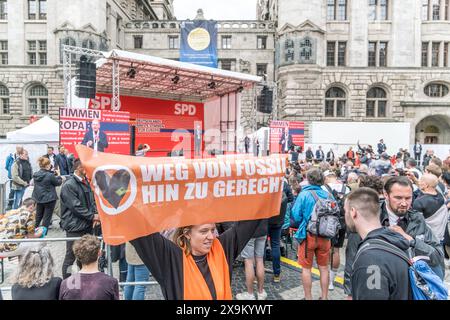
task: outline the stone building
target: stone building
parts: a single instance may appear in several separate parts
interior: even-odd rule
[[[394,122],[403,121],[411,123],[410,142],[417,138],[423,143],[450,144],[450,97],[449,93],[450,79],[449,59],[450,27],[450,0],[366,0],[362,1],[340,0],[319,0],[297,1],[260,1],[269,10],[276,3],[277,30],[276,53],[276,72],[279,94],[279,119],[310,121],[348,121]],[[306,136],[309,132],[307,125]]]
[[[256,21],[218,21],[218,51],[220,68],[262,75],[277,84],[277,108],[272,116],[282,119],[306,121],[306,141],[309,141],[309,124],[313,121],[411,122],[410,143],[417,137],[423,143],[450,144],[450,58],[448,53],[450,40],[450,0],[257,0]],[[180,23],[173,14],[173,0],[0,0],[0,135],[26,125],[31,114],[49,114],[56,119],[58,109],[63,103],[61,56],[61,44],[69,44],[103,50],[118,48],[173,59],[179,59]],[[256,90],[242,95],[242,125],[249,130],[268,122],[269,116],[256,112]],[[197,8],[193,8],[193,19]]]

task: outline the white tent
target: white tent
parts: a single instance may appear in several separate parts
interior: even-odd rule
[[[7,139],[12,141],[19,142],[59,142],[59,123],[53,120],[50,117],[46,116],[39,120],[21,129],[7,133]]]

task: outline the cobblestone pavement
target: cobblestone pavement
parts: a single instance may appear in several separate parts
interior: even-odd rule
[[[266,272],[264,288],[268,294],[268,300],[298,300],[304,298],[303,288],[301,284],[301,269],[282,262],[281,283],[273,283],[273,276],[271,272]],[[233,272],[232,284],[233,298],[236,294],[245,291],[245,276],[243,264],[238,263]],[[61,242],[53,242],[48,244],[54,258],[56,266],[56,275],[61,277],[61,268],[65,253],[65,243]],[[0,287],[9,287],[11,284],[11,277],[18,264],[18,259],[10,261],[6,258],[4,262],[5,268],[5,281]],[[159,285],[154,285],[149,287],[146,294],[146,299],[151,300],[162,300],[163,298]],[[336,300],[344,300],[346,297],[342,288],[339,284],[336,284],[334,290],[329,292],[329,299]],[[54,238],[65,237],[65,233],[56,227],[58,221],[54,221],[54,227],[49,232],[49,238]],[[320,296],[320,289],[318,277],[313,276],[313,298],[317,300]],[[446,275],[446,283],[450,288],[450,271],[447,266]],[[119,273],[118,267],[118,263],[113,264],[113,273],[117,278]],[[4,299],[11,299],[9,291],[2,291]],[[269,261],[265,261],[266,270],[271,270],[273,264]],[[338,277],[343,277],[343,265],[341,265],[338,273]],[[341,264],[344,263],[344,249],[341,249]],[[292,259],[295,259],[293,250],[289,250],[289,254]]]

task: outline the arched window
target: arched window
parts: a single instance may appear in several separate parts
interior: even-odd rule
[[[449,88],[445,85],[440,83],[431,83],[426,86],[425,85],[424,92],[425,94],[430,97],[442,97],[446,96],[449,92]]]
[[[95,42],[89,39],[84,39],[82,43],[82,47],[85,48],[94,50],[96,49],[96,45]]]
[[[308,64],[310,63],[314,63],[314,60],[313,41],[311,38],[307,37],[300,41],[300,63],[304,63]]]
[[[64,45],[76,46],[77,45],[75,39],[74,39],[70,37],[67,37],[62,40],[61,41],[61,59],[60,57],[61,63],[63,63],[64,51]],[[76,59],[76,54],[71,54],[71,62],[74,63]]]
[[[0,108],[1,114],[8,114],[10,113],[9,96],[9,91],[7,87],[3,85],[0,84]]]
[[[336,87],[332,87],[326,92],[325,99],[325,117],[345,117],[346,94],[341,88]]]
[[[368,117],[387,117],[387,95],[384,89],[378,87],[374,87],[369,90],[367,94],[366,115]]]
[[[28,110],[29,114],[48,114],[48,93],[47,89],[43,86],[39,84],[33,86],[29,89],[27,94]]]

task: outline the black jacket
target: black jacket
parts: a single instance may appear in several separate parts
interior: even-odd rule
[[[104,152],[105,149],[109,147],[107,135],[102,131],[100,129],[99,136],[99,140],[97,146],[97,150],[100,152]],[[93,140],[93,133],[92,129],[89,129],[86,133],[83,139],[81,144],[83,145],[87,145],[88,142]],[[91,148],[94,149],[94,144],[93,145],[92,143]]]
[[[32,197],[37,203],[48,203],[57,200],[57,195],[55,187],[62,185],[62,178],[57,176],[51,171],[41,169],[33,175],[34,183],[34,187]]]
[[[55,162],[56,166],[59,168],[61,176],[66,175],[70,175],[69,166],[68,160],[65,154],[58,154],[55,159]]]
[[[413,252],[414,256],[426,256],[430,258],[429,265],[433,267],[439,266],[444,270],[444,254],[439,241],[433,234],[430,228],[427,226],[422,213],[411,210],[405,215],[406,219],[404,228],[405,232],[416,240],[416,243]],[[347,295],[351,293],[351,283],[350,276],[352,272],[352,265],[361,239],[357,233],[348,233],[348,241],[346,249],[346,258],[344,276],[344,289]],[[380,221],[383,226],[389,226],[389,219],[384,200],[381,204],[381,210]]]
[[[83,184],[76,176],[71,176],[61,188],[61,228],[68,232],[78,232],[89,231],[92,227],[94,215],[96,212],[96,208],[93,193],[89,185]]]
[[[409,243],[404,237],[397,233],[384,228],[372,230],[359,245],[358,250],[357,259],[354,261],[352,275],[352,296],[354,300],[408,300],[412,298],[409,278],[408,263],[403,259],[392,253],[376,248],[368,250],[366,249],[371,246],[370,240],[375,239],[382,240],[396,246],[406,252],[409,247]]]
[[[305,156],[307,160],[312,160],[314,157],[313,151],[311,150],[307,150]]]

